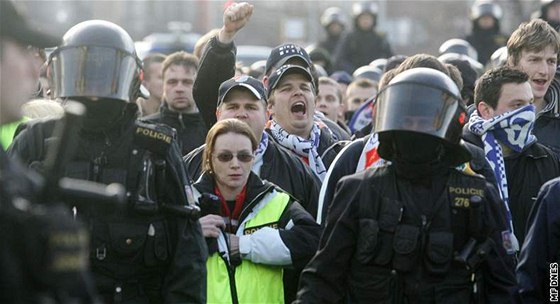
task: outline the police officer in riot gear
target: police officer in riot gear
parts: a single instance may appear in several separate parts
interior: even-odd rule
[[[490,0],[477,0],[471,8],[471,13],[470,17],[472,24],[472,33],[465,38],[478,52],[478,61],[484,65],[485,65],[494,51],[501,47],[506,45],[508,37],[500,32],[500,23],[503,13],[500,6]]]
[[[341,9],[337,7],[328,7],[323,13],[320,19],[321,25],[325,30],[327,37],[323,40],[318,43],[318,47],[323,49],[327,51],[331,57],[335,54],[336,49],[339,42],[343,36],[345,29],[347,21],[345,15]]]
[[[388,58],[392,56],[392,51],[388,41],[384,33],[377,32],[376,28],[378,16],[378,7],[376,3],[372,2],[360,2],[354,4],[352,14],[354,21],[354,31],[345,36],[338,47],[335,56],[335,62],[337,66],[337,70],[344,70],[351,74],[358,68],[362,66],[367,65],[372,61],[379,58]]]
[[[82,126],[76,155],[66,167],[66,176],[108,184],[116,182],[125,186],[127,194],[126,207],[119,209],[108,209],[95,204],[77,209],[77,217],[87,223],[91,233],[90,248],[90,261],[97,289],[106,303],[200,303],[205,301],[205,269],[206,249],[194,208],[186,173],[175,138],[174,130],[163,125],[154,125],[136,121],[138,107],[130,100],[135,100],[140,83],[141,66],[135,52],[133,40],[121,27],[107,21],[91,20],[75,25],[64,35],[62,44],[49,56],[49,67],[52,78],[52,93],[55,98],[78,100],[88,109]],[[18,155],[34,168],[40,168],[45,158],[45,149],[52,140],[52,120],[31,125],[19,135],[8,152]]]
[[[459,171],[457,166],[469,160],[470,156],[460,142],[461,129],[465,121],[465,108],[460,99],[459,90],[449,77],[435,69],[415,68],[398,74],[378,95],[374,128],[379,134],[379,155],[392,163],[376,169],[369,169],[342,179],[338,184],[334,199],[345,203],[333,205],[320,244],[319,251],[302,273],[297,303],[338,303],[346,295],[352,303],[493,303],[509,303],[509,291],[515,284],[513,257],[506,254],[505,248],[509,239],[508,230],[495,189],[480,176]]]

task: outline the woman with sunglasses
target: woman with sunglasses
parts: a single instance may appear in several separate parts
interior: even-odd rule
[[[290,267],[301,270],[316,251],[321,231],[320,227],[306,210],[289,195],[272,183],[262,180],[255,174],[251,172],[254,156],[258,143],[248,125],[236,119],[228,119],[217,122],[208,132],[203,159],[204,173],[194,185],[194,191],[202,212],[200,223],[209,248],[209,257],[207,263],[207,303],[284,303],[295,296],[295,291],[291,291],[286,297],[283,282],[283,268]]]

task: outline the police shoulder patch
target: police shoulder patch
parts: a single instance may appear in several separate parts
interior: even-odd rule
[[[467,162],[455,167],[456,170],[464,175],[470,176],[483,178],[483,176],[475,172],[472,168],[469,162]]]
[[[162,124],[154,124],[141,121],[136,121],[136,129],[134,133],[134,140],[135,144],[147,150],[164,155],[166,154],[172,142],[175,137],[175,133],[174,129]]]

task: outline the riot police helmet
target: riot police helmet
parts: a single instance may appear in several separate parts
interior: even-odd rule
[[[344,27],[346,24],[346,17],[343,11],[338,7],[328,7],[323,13],[320,19],[321,24],[324,28],[328,28],[332,23],[337,23]]]
[[[369,63],[369,67],[370,66],[374,67],[382,71],[384,71],[388,61],[388,59],[384,58],[378,58]]]
[[[475,60],[478,60],[478,53],[474,47],[466,40],[457,38],[453,38],[448,40],[441,44],[439,48],[439,55],[450,53],[455,53],[464,55],[469,57]]]
[[[378,93],[376,102],[375,113],[374,129],[379,135],[380,143],[379,154],[382,158],[390,160],[395,156],[394,148],[389,144],[385,144],[387,139],[398,134],[418,134],[418,137],[428,137],[446,147],[446,156],[452,164],[460,164],[470,160],[470,153],[461,145],[461,135],[463,126],[466,120],[466,108],[462,101],[459,89],[450,77],[443,73],[434,69],[420,67],[407,70],[397,75]]]
[[[49,58],[49,65],[52,77],[52,93],[54,98],[67,98],[95,100],[102,99],[110,99],[128,102],[132,100],[138,93],[140,85],[141,63],[136,54],[134,42],[128,33],[118,25],[107,21],[99,20],[89,20],[78,24],[69,29],[63,37],[62,44],[53,51]]]
[[[378,83],[380,79],[383,74],[383,71],[379,68],[368,65],[364,66],[362,66],[355,70],[352,76],[355,79],[362,78],[366,78]]]
[[[484,0],[480,1],[476,1],[471,8],[471,13],[470,17],[473,21],[478,19],[484,16],[489,16],[493,17],[497,21],[501,20],[502,16],[503,16],[503,12],[500,6],[492,1],[488,0]]]
[[[352,10],[352,14],[353,18],[356,18],[361,15],[365,13],[372,14],[370,15],[376,16],[378,15],[378,11],[379,11],[378,5],[374,2],[367,1],[365,2],[358,2],[353,4]]]

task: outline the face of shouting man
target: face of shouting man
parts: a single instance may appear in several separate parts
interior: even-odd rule
[[[276,122],[289,133],[303,138],[308,139],[314,122],[315,104],[315,90],[312,80],[312,76],[308,70],[300,66],[286,65],[280,68],[271,76],[269,88],[269,103],[268,107],[271,114]]]

